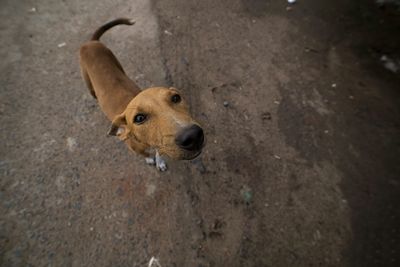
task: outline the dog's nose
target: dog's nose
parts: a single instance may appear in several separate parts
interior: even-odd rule
[[[191,126],[184,128],[178,135],[175,140],[176,144],[181,148],[191,151],[198,150],[202,147],[204,140],[204,136],[202,128],[196,125],[191,125]]]

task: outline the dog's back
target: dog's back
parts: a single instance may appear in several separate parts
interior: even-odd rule
[[[92,96],[98,99],[101,108],[107,117],[111,120],[117,115],[121,113],[132,98],[140,92],[138,86],[130,79],[126,75],[121,65],[112,52],[103,44],[98,39],[109,29],[117,25],[123,24],[128,25],[134,25],[133,21],[128,19],[120,18],[107,23],[97,29],[92,36],[91,40],[83,44],[80,49],[80,63],[82,76]]]

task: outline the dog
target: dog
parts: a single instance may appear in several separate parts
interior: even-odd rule
[[[201,153],[204,143],[204,133],[199,123],[194,120],[190,114],[187,103],[176,88],[154,87],[142,90],[126,75],[120,63],[111,51],[98,40],[108,30],[117,25],[133,25],[135,21],[125,18],[119,18],[103,25],[94,32],[91,39],[82,45],[79,52],[81,74],[92,96],[97,100],[100,107],[104,113],[111,122],[111,126],[108,135],[115,136],[126,143],[129,149],[146,157],[146,163],[154,165],[161,171],[168,170],[163,156],[168,156],[173,159],[180,160],[188,160],[193,159]]]

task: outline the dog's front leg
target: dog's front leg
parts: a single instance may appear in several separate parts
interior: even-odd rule
[[[165,161],[161,156],[158,151],[157,149],[156,152],[155,159],[156,163],[156,167],[159,171],[163,171],[162,172],[167,170],[167,166]]]
[[[156,167],[159,171],[163,171],[162,172],[167,170],[167,166],[165,161],[161,156],[157,150],[156,149],[155,157],[146,157],[145,160],[147,164],[152,165],[156,165]]]

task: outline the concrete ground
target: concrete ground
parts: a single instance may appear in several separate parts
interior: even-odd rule
[[[158,258],[161,267],[255,266],[399,266],[400,262],[400,78],[398,68],[400,12],[394,5],[377,6],[374,1],[334,1],[300,0],[292,6],[283,0],[201,0],[140,0],[88,1],[4,0],[0,2],[0,133],[0,266],[147,266],[152,257]],[[136,18],[136,26],[119,26],[106,33],[101,40],[116,54],[127,73],[143,88],[155,85],[172,85],[180,89],[190,104],[193,114],[204,126],[208,143],[201,157],[191,162],[169,162],[170,171],[161,174],[113,138],[106,138],[109,123],[86,88],[80,76],[77,51],[99,25],[120,16]]]

